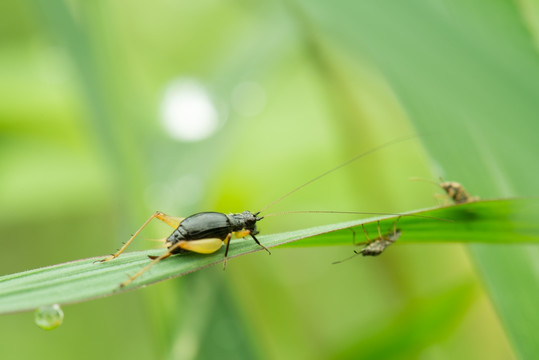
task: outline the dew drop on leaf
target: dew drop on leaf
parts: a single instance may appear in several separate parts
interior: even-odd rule
[[[62,324],[64,316],[64,314],[62,310],[58,304],[53,304],[55,305],[51,305],[38,308],[35,312],[35,318],[34,318],[36,325],[45,330],[52,330],[56,328]]]

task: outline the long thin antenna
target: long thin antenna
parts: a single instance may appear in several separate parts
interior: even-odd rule
[[[303,188],[308,185],[333,172],[363,157],[374,152],[394,144],[409,140],[417,137],[417,135],[408,135],[393,140],[373,148],[357,155],[335,167],[326,171],[288,192],[261,209],[258,213],[261,213],[282,200],[287,197]]]
[[[269,214],[264,216],[264,218],[281,215],[288,214],[305,214],[309,213],[320,214],[341,214],[364,215],[379,215],[402,216],[407,216],[424,218],[442,221],[447,222],[453,222],[453,220],[424,215],[412,214],[393,213],[379,212],[367,212],[345,211],[331,211],[309,210],[304,211],[287,211]]]

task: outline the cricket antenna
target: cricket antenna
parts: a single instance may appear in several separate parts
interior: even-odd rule
[[[262,208],[258,213],[264,212],[266,210],[284,199],[289,196],[305,187],[310,184],[331,173],[361,158],[374,152],[389,146],[412,139],[417,137],[417,135],[409,135],[407,136],[400,137],[375,147],[371,149],[357,155],[333,168],[332,168],[313,178],[283,195],[269,204]]]
[[[441,221],[448,222],[453,222],[453,220],[447,219],[431,216],[426,215],[410,214],[397,213],[379,212],[369,212],[347,211],[337,211],[329,210],[331,211],[321,210],[306,210],[304,211],[285,211],[276,213],[272,213],[264,216],[264,218],[288,214],[341,214],[364,215],[386,215],[390,216],[411,217],[416,217]]]

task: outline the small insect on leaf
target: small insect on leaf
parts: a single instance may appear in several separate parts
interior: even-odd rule
[[[465,203],[479,200],[479,196],[470,196],[470,195],[459,182],[451,181],[444,181],[440,176],[440,184],[432,180],[414,177],[409,179],[412,181],[422,181],[431,183],[443,189],[446,193],[449,198],[456,204],[461,204]]]
[[[355,245],[367,244],[364,248],[358,251],[354,250],[355,254],[350,257],[343,260],[334,262],[333,264],[337,264],[350,259],[358,255],[369,256],[378,256],[389,246],[399,239],[401,235],[401,230],[396,227],[399,217],[393,224],[392,230],[384,234],[381,233],[379,220],[377,223],[378,237],[370,240],[368,233],[362,223],[362,229],[367,240],[366,242],[362,242]],[[354,233],[354,240],[355,238],[355,231]]]
[[[475,196],[470,196],[469,194],[460,183],[452,181],[448,181],[446,182],[442,181],[439,185],[456,204],[460,204],[479,200],[479,197]]]

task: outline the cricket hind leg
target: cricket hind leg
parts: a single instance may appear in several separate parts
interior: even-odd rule
[[[131,237],[117,252],[108,256],[101,260],[96,262],[104,262],[112,260],[116,258],[125,251],[125,250],[139,234],[150,222],[151,220],[156,219],[160,220],[164,222],[168,225],[176,229],[185,218],[180,218],[167,215],[158,211],[148,218],[144,223]]]
[[[183,240],[179,241],[167,249],[167,252],[159,256],[155,256],[149,255],[148,257],[152,260],[150,263],[128,279],[119,285],[122,288],[130,284],[134,280],[150,269],[152,266],[174,254],[177,249],[182,249],[190,252],[194,252],[200,254],[210,254],[216,252],[222,245],[223,241],[227,241],[219,238],[204,238],[206,239],[190,240],[189,241]],[[229,239],[231,235],[230,233],[227,237]]]
[[[213,244],[215,249],[215,240],[218,240],[221,244],[221,239],[200,239],[202,240],[189,242],[187,241],[179,241],[175,244],[167,249],[167,252],[159,256],[148,256],[152,261],[134,275],[129,277],[127,280],[120,284],[120,289],[130,284],[134,280],[139,277],[153,266],[159,262],[175,254],[173,253],[179,248],[186,248],[186,244],[191,245],[198,242],[201,249],[194,249],[192,248],[188,250],[200,253],[209,253],[214,252],[217,250],[209,249],[208,244]]]
[[[126,281],[122,282],[119,287],[122,288],[128,285],[134,280],[150,269],[153,266],[162,260],[167,258],[171,256],[172,254],[172,250],[176,247],[171,247],[167,252],[160,256],[156,257],[151,257],[152,261],[146,266],[139,271],[134,275],[129,277]]]

